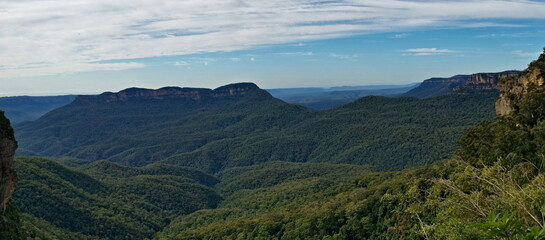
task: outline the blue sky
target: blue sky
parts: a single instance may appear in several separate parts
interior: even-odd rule
[[[10,0],[0,3],[0,64],[1,96],[97,93],[105,91],[116,91],[129,87],[159,88],[164,86],[205,87],[212,88],[235,82],[254,82],[263,88],[306,87],[323,87],[347,85],[400,84],[418,82],[431,77],[446,77],[458,74],[523,69],[531,60],[537,58],[545,45],[545,3],[541,1],[522,1],[466,0],[462,1],[372,0],[322,1],[308,0],[186,0],[182,1],[172,0],[81,0],[68,2],[59,0]]]

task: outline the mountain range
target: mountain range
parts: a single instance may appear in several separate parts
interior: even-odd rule
[[[129,89],[116,93],[106,93],[95,96],[79,96],[70,104],[52,111],[36,121],[21,124],[16,127],[16,136],[19,142],[19,155],[31,155],[47,157],[70,157],[88,162],[104,160],[130,166],[141,166],[158,162],[198,168],[209,173],[214,173],[230,167],[247,166],[269,161],[314,162],[325,162],[369,165],[381,170],[397,170],[429,163],[447,158],[457,145],[457,140],[466,129],[480,121],[494,117],[493,102],[497,95],[496,91],[484,90],[475,95],[456,92],[432,99],[365,97],[347,105],[324,111],[317,111],[284,102],[274,98],[267,92],[250,83],[238,83],[214,89],[165,88],[156,90],[140,89]]]

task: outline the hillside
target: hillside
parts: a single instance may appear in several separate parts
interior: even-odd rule
[[[239,191],[226,198],[218,209],[198,211],[186,216],[180,216],[158,235],[156,239],[545,239],[545,181],[543,152],[545,148],[545,100],[545,78],[545,51],[537,61],[532,62],[520,77],[504,79],[500,84],[501,96],[498,100],[499,115],[496,120],[483,122],[468,131],[461,140],[461,145],[451,160],[443,161],[427,166],[396,172],[366,173],[352,175],[353,179],[337,182],[319,178],[303,179]]]
[[[178,216],[183,216],[200,209],[214,209],[224,197],[239,199],[241,194],[246,195],[259,188],[295,184],[300,181],[320,184],[315,188],[291,193],[301,196],[310,191],[315,191],[339,181],[348,179],[369,172],[369,168],[362,166],[335,164],[272,162],[256,166],[241,168],[234,168],[226,172],[222,172],[217,178],[194,169],[161,164],[152,164],[141,168],[127,167],[104,161],[99,161],[74,168],[64,166],[53,159],[22,157],[16,159],[15,166],[21,176],[14,197],[23,213],[21,218],[28,236],[46,239],[136,239],[151,238]],[[285,201],[289,201],[288,195],[278,196]],[[305,184],[302,188],[313,186]],[[223,197],[218,196],[220,191]]]
[[[107,162],[100,161],[78,168],[68,168],[51,159],[23,157],[15,160],[15,168],[19,175],[18,186],[14,196],[18,206],[24,214],[25,225],[37,225],[36,229],[28,231],[30,236],[40,236],[52,234],[62,239],[63,235],[81,234],[90,237],[113,239],[139,239],[150,238],[167,224],[171,218],[205,208],[215,208],[221,198],[212,187],[219,181],[214,177],[193,169],[155,164],[140,168],[126,167]],[[57,231],[49,231],[42,226],[52,225]]]
[[[273,98],[265,91],[252,84],[236,84],[222,87],[215,90],[170,88],[156,90],[128,89],[119,93],[107,93],[97,96],[81,96],[67,106],[54,110],[38,120],[19,125],[16,132],[20,145],[19,154],[52,157],[68,156],[88,161],[105,160],[131,166],[142,166],[156,162],[195,167],[210,173],[214,173],[226,168],[252,165],[269,161],[316,162],[344,163],[370,165],[382,170],[396,170],[429,163],[449,157],[464,130],[482,120],[491,119],[494,115],[493,103],[497,92],[483,90],[472,94],[453,94],[430,99],[371,97],[365,97],[353,103],[325,111],[314,111]]]
[[[33,121],[44,115],[46,113],[54,109],[68,104],[74,100],[76,96],[70,95],[65,96],[55,96],[33,97],[29,96],[7,97],[0,97],[0,107],[5,113],[6,117],[8,117],[14,125],[22,122],[29,121]]]
[[[516,77],[522,72],[518,71],[503,71],[505,72],[493,73],[480,73],[468,75],[458,75],[447,78],[432,78],[425,80],[417,87],[401,95],[406,97],[429,98],[443,95],[453,91],[457,91],[470,89],[477,90],[498,90],[498,83],[500,79],[508,77]]]

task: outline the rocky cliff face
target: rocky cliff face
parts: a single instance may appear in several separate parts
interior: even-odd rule
[[[500,95],[496,103],[496,111],[497,115],[502,116],[517,112],[519,108],[519,102],[527,96],[529,92],[539,89],[543,89],[545,84],[545,49],[538,59],[529,64],[529,67],[518,77],[513,76],[502,79],[499,85]]]
[[[473,74],[469,76],[467,81],[462,85],[458,87],[453,89],[453,91],[458,91],[466,89],[481,90],[494,90],[498,89],[498,85],[501,79],[506,78],[519,76],[522,73],[519,71],[503,71],[505,72],[493,73],[481,73]]]
[[[169,99],[178,99],[199,100],[215,98],[231,97],[251,95],[262,96],[270,96],[270,94],[253,83],[239,83],[228,85],[214,89],[192,88],[167,87],[155,90],[150,89],[134,88],[126,89],[117,93],[113,93],[109,92],[101,94],[97,96],[78,96],[75,101],[80,103],[103,102],[120,102],[129,101],[135,99],[152,99],[156,100]]]
[[[9,121],[4,115],[4,113],[0,111],[0,212],[4,211],[11,196],[15,189],[15,183],[16,175],[12,168],[13,158],[17,147],[17,143],[14,137],[14,133]]]

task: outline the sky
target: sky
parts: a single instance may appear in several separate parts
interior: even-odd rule
[[[216,88],[233,82],[253,82],[265,88],[353,86],[415,83],[431,77],[447,77],[458,74],[524,69],[530,61],[537,58],[545,46],[545,1],[509,0],[463,0],[457,1],[421,0],[76,0],[0,0],[0,96],[36,95],[87,94],[121,90],[130,87],[158,88],[168,86]]]

